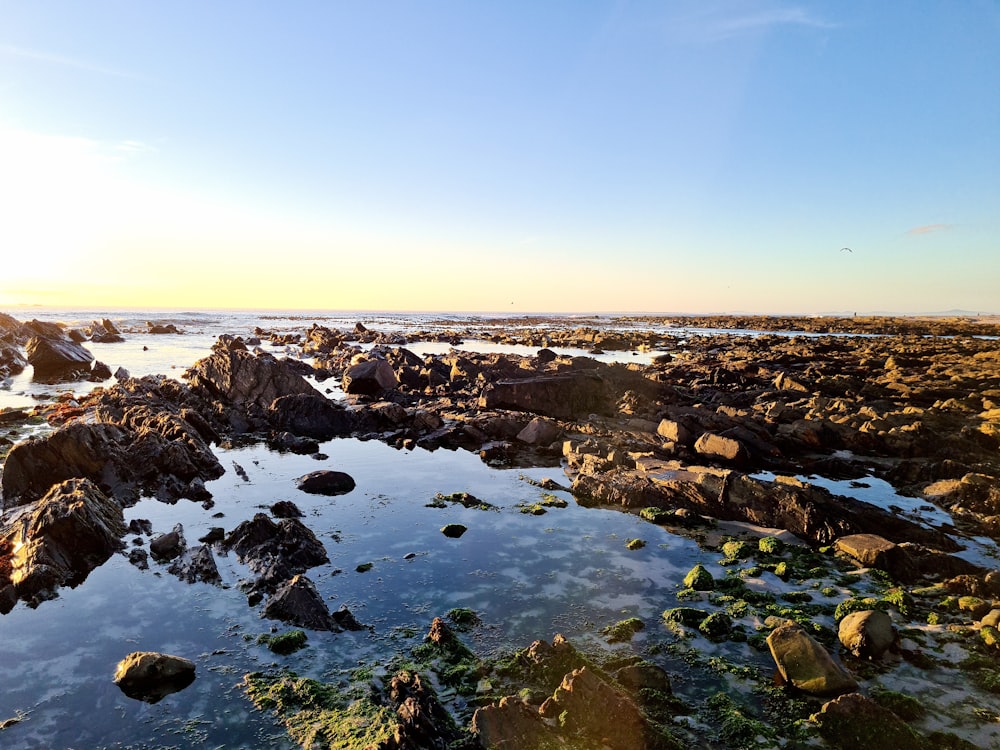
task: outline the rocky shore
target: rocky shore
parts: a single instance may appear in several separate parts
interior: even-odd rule
[[[292,502],[189,546],[182,529],[150,539],[149,549],[126,549],[124,511],[144,497],[214,506],[207,484],[225,472],[212,447],[262,443],[277,451],[315,456],[336,437],[380,441],[404,450],[474,451],[491,467],[560,466],[577,503],[619,509],[698,542],[732,574],[721,580],[692,569],[658,626],[673,639],[673,656],[705,669],[707,644],[736,643],[771,656],[780,687],[762,684],[752,707],[719,690],[698,722],[654,654],[584,653],[551,632],[505,659],[479,657],[462,642],[463,628],[475,628],[474,612],[434,619],[425,643],[397,670],[358,694],[286,673],[246,675],[246,692],[258,709],[272,711],[303,747],[445,748],[765,747],[814,741],[833,748],[974,747],[991,733],[983,715],[922,722],[918,695],[869,688],[873,676],[917,668],[928,682],[948,662],[961,661],[969,695],[995,702],[1000,690],[1000,573],[995,568],[1000,518],[1000,324],[960,319],[854,318],[623,318],[575,327],[562,320],[493,320],[490,333],[449,320],[449,329],[389,332],[310,325],[293,334],[258,328],[250,336],[224,336],[180,378],[138,376],[97,363],[83,343],[129,337],[107,319],[80,330],[0,315],[0,380],[33,366],[35,377],[103,384],[85,395],[0,413],[1,453],[0,612],[44,603],[119,553],[141,566],[162,561],[182,581],[218,582],[214,556],[232,551],[254,574],[240,586],[263,617],[309,632],[366,629],[347,608],[330,611],[308,573],[330,559]],[[885,507],[836,494],[818,480],[885,481],[916,508]],[[427,340],[457,344],[471,337],[535,348],[531,356],[458,350],[419,356],[406,347]],[[351,477],[318,472],[300,479],[300,490],[333,496],[353,490]],[[564,350],[658,352],[648,366],[560,354]],[[766,573],[795,584],[794,596],[762,595],[746,583]],[[625,643],[655,624],[638,620],[605,633],[608,643]],[[19,429],[43,418],[47,426],[34,437],[20,440]],[[464,696],[459,707],[437,699],[435,687]],[[738,675],[743,666],[729,661],[710,668]]]

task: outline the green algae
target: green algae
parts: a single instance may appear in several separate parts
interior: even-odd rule
[[[363,750],[374,747],[387,746],[392,741],[399,723],[396,713],[368,698],[353,699],[344,695],[334,686],[311,679],[301,678],[293,673],[270,675],[257,672],[244,675],[244,685],[247,695],[257,708],[274,712],[283,723],[290,736],[304,748],[325,747],[341,750]]]
[[[701,564],[696,564],[683,579],[683,584],[686,589],[692,589],[696,591],[709,591],[715,589],[715,579],[707,569]]]
[[[466,608],[453,608],[446,613],[446,617],[450,621],[458,628],[463,630],[467,630],[480,624],[482,620],[474,610]]]
[[[257,639],[260,644],[265,645],[273,652],[280,655],[287,655],[305,647],[307,644],[308,638],[305,632],[301,630],[294,630],[277,635],[262,635]]]
[[[644,548],[646,545],[646,541],[639,539],[635,538],[633,539],[628,539],[625,546],[628,550],[633,551]]]
[[[602,629],[601,634],[607,637],[608,641],[612,643],[627,642],[631,640],[634,634],[644,629],[645,625],[643,621],[638,618],[633,617],[618,622]]]

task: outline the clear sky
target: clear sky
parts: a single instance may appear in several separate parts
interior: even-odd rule
[[[0,0],[0,309],[22,303],[52,305],[500,311],[846,312],[1000,311],[1000,5],[992,0],[888,2],[697,1],[593,2],[589,0],[338,2]]]

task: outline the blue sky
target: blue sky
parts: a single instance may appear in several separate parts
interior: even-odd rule
[[[987,1],[890,3],[692,2],[295,2],[0,2],[0,218],[0,303],[410,310],[768,312],[1000,310],[1000,5]]]

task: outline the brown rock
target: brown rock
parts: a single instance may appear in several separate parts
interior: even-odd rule
[[[827,651],[798,624],[778,626],[766,639],[774,660],[783,679],[804,692],[817,695],[827,695],[849,692],[857,689],[857,684],[853,677],[835,662]]]

